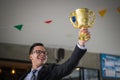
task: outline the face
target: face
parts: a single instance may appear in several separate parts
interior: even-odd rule
[[[47,60],[47,54],[46,49],[42,46],[35,46],[31,54],[30,55],[30,59],[32,62],[32,66],[37,67],[41,66],[41,65],[45,64],[45,63]]]

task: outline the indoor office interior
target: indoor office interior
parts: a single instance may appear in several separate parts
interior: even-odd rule
[[[74,27],[73,23],[71,23],[71,15],[73,20],[73,18],[77,15],[72,16],[71,14],[72,13],[79,9],[87,9],[88,11],[93,13],[92,15],[86,12],[83,14],[87,13],[89,21],[93,21],[89,28],[87,27],[91,35],[91,37],[85,45],[87,49],[87,51],[84,56],[83,56],[79,62],[79,63],[72,73],[67,76],[66,76],[61,80],[120,80],[120,36],[119,38],[120,30],[120,0],[65,0],[28,0],[30,1],[24,0],[1,0],[0,3],[0,80],[18,80],[22,74],[23,75],[26,72],[31,68],[31,63],[29,59],[29,49],[32,44],[36,42],[39,42],[44,44],[48,53],[48,59],[46,65],[48,65],[52,63],[61,64],[65,62],[71,55],[75,47],[78,42],[78,33],[80,28],[78,28]],[[87,23],[90,24],[90,22]]]

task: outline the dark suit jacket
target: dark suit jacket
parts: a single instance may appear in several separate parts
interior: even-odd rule
[[[59,80],[71,73],[75,68],[78,64],[79,62],[79,61],[85,53],[86,52],[86,48],[85,50],[83,50],[79,48],[77,47],[79,46],[76,46],[71,56],[67,61],[62,64],[58,65],[54,63],[47,66],[43,66],[41,70],[38,72],[38,76],[37,80]],[[18,80],[24,80],[24,79],[30,71],[29,71],[24,75]]]

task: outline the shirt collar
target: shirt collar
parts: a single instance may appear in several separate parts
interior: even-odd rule
[[[36,69],[38,71],[44,66],[41,66]],[[33,68],[30,70],[33,71]]]

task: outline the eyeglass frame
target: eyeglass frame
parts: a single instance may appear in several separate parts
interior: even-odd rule
[[[46,55],[49,53],[46,51],[38,50],[34,50],[36,51],[32,51],[32,53],[42,54],[42,53]]]

